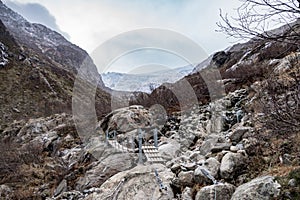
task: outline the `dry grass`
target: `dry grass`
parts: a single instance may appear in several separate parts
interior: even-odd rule
[[[277,177],[284,177],[289,175],[290,173],[291,172],[297,169],[300,169],[300,166],[276,166],[272,168],[267,170],[268,171],[263,172],[262,176],[263,175],[271,175]]]

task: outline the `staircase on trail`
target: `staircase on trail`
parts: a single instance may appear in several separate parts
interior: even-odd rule
[[[143,136],[145,133],[139,129],[138,131],[139,139],[139,148],[129,148],[119,143],[116,138],[116,133],[114,130],[111,134],[107,132],[106,135],[106,139],[107,143],[118,151],[120,152],[127,153],[139,153],[139,162],[142,163],[142,155],[143,153],[146,157],[148,162],[153,164],[154,163],[163,163],[165,162],[161,155],[159,153],[157,146],[157,129],[153,130],[154,136],[154,145],[147,144],[143,144],[142,139],[143,141]]]
[[[151,145],[144,145],[143,144],[142,149],[147,159],[150,163],[164,163],[164,161],[160,154],[159,153],[158,149],[155,146]]]
[[[108,143],[118,151],[120,152],[127,153],[134,153],[138,151],[137,147],[136,149],[127,148],[126,146],[122,145],[116,140],[107,140]]]

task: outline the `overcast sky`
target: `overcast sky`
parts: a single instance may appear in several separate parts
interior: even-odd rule
[[[214,31],[218,29],[216,22],[220,21],[219,14],[220,8],[225,13],[233,14],[235,9],[241,3],[237,0],[154,0],[3,0],[7,5],[24,16],[28,21],[41,23],[59,32],[72,42],[91,53],[101,44],[114,36],[127,31],[142,28],[158,28],[172,30],[182,34],[198,43],[204,50],[208,54],[224,49],[233,44],[234,40],[227,38],[224,34]],[[148,54],[139,52],[137,56],[131,55],[120,59],[107,71],[116,71],[125,72],[132,69],[128,66],[136,66],[147,65],[152,62],[167,65],[181,66],[187,63],[177,58],[172,60],[169,55],[164,59],[151,51],[148,51]],[[151,57],[152,60],[147,59],[147,64],[142,58]],[[139,57],[138,61],[134,61],[134,57]]]

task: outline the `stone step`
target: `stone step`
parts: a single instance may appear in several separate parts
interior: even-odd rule
[[[145,145],[147,146],[143,146],[142,149],[148,161],[154,163],[163,163],[164,161],[160,154],[159,153],[156,147],[155,147],[151,145]]]

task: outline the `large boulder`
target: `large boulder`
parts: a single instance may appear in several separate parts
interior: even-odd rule
[[[203,171],[206,171],[212,176],[216,179],[218,177],[218,173],[220,166],[220,165],[219,161],[214,158],[210,158],[205,161],[199,164],[202,166],[200,166],[194,171],[195,181],[200,184],[207,183],[212,183],[212,180],[207,177],[208,176],[204,174]]]
[[[176,140],[170,139],[166,139],[166,140],[163,144],[159,145],[158,150],[162,157],[166,160],[171,160],[178,157],[180,153],[180,150],[181,146]]]
[[[226,141],[225,138],[217,134],[212,134],[208,136],[202,144],[200,148],[200,151],[201,155],[205,155],[204,156],[211,152],[215,147],[221,144],[225,144]],[[228,149],[229,144],[226,144],[224,148],[226,148]]]
[[[171,188],[169,184],[173,178],[174,174],[167,170],[164,166],[160,164],[155,164],[157,165],[145,166],[139,165],[134,168],[130,170],[121,172],[115,175],[102,184],[100,188],[100,192],[95,192],[86,197],[84,200],[91,200],[108,199],[106,198],[115,199],[126,200],[130,199],[135,200],[145,199],[146,200],[150,199],[159,200],[167,200],[172,199],[174,195]],[[155,169],[156,169],[161,180],[164,188],[160,189],[159,183],[155,174]]]
[[[107,115],[101,120],[99,125],[103,131],[109,130],[110,131],[115,130],[120,133],[124,133],[132,131],[139,128],[143,128],[151,126],[153,119],[150,111],[146,109],[142,106],[132,106],[128,107],[122,108],[115,110]]]
[[[224,183],[220,183],[218,184],[213,185],[209,186],[206,186],[200,189],[200,191],[198,191],[196,195],[195,200],[212,200],[219,199],[226,200],[230,200],[232,195],[233,194],[235,190],[235,186],[232,185],[227,183],[223,184]]]
[[[265,177],[260,177],[253,180],[238,187],[232,196],[231,200],[268,200],[276,198],[279,195],[280,191],[280,184],[275,181],[274,182],[274,177],[270,176],[263,176]]]
[[[227,179],[232,179],[238,176],[240,173],[245,164],[246,160],[246,155],[245,155],[241,153],[235,153],[229,152],[225,154],[225,155],[222,159],[220,167],[220,174],[222,178]]]

